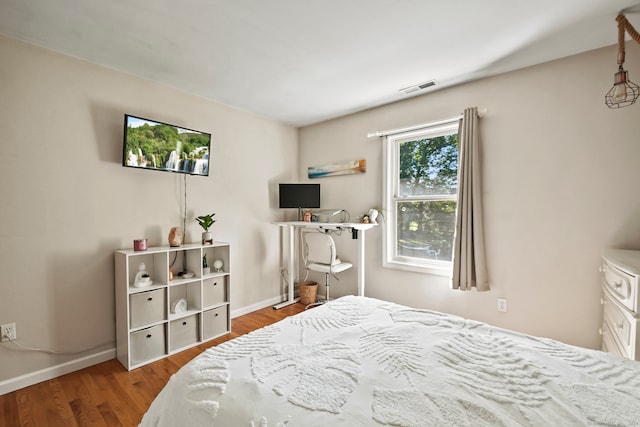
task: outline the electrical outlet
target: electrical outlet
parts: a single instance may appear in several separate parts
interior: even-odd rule
[[[507,312],[507,300],[504,298],[498,298],[497,301],[497,310],[500,312]]]
[[[4,342],[17,339],[16,338],[16,324],[14,323],[9,323],[11,324],[0,325],[1,337],[1,342]]]

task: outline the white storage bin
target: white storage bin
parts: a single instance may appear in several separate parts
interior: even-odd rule
[[[214,337],[219,336],[229,331],[228,318],[228,307],[227,305],[203,312],[203,339],[207,340]]]
[[[173,351],[182,347],[188,346],[197,342],[198,342],[198,315],[193,315],[170,322],[170,334],[169,338],[170,346],[170,350]]]
[[[165,328],[163,324],[133,332],[131,334],[131,364],[137,364],[160,357],[166,354],[166,347]]]
[[[151,291],[143,292],[130,295],[130,326],[134,328],[147,325],[164,320],[165,320],[166,302],[165,291],[163,288]]]
[[[206,279],[203,282],[203,307],[207,307],[225,302],[225,277],[221,276],[221,277]]]

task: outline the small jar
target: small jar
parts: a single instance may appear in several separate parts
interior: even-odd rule
[[[148,248],[148,240],[146,239],[135,239],[134,242],[134,251],[146,251]]]

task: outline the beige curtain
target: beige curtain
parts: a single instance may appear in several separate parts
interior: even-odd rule
[[[452,288],[462,290],[471,290],[474,286],[479,291],[488,291],[490,288],[487,275],[483,235],[481,173],[479,151],[478,124],[478,115],[477,108],[466,108],[459,125],[458,140],[459,169],[458,174],[458,196],[453,253],[453,265]]]

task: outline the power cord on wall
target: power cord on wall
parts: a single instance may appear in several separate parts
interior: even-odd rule
[[[187,206],[187,174],[183,174],[184,180],[184,200],[183,223],[183,238],[186,238],[186,228]],[[187,270],[187,265],[186,252],[187,251],[183,252],[183,271],[186,272]]]
[[[40,352],[49,354],[62,355],[74,355],[83,353],[109,344],[113,344],[113,342],[107,342],[90,347],[85,349],[74,351],[66,351],[56,350],[44,348],[38,348],[25,346],[20,344],[15,340],[5,334],[3,337],[4,342],[1,344],[12,344],[18,348],[18,351],[33,352]]]
[[[289,272],[285,269],[283,267],[280,271],[281,276],[285,283],[286,289],[288,289],[289,281],[287,277],[288,273]]]
[[[183,231],[186,235],[186,226],[187,206],[187,174],[183,174],[184,178],[184,201],[183,222]]]

